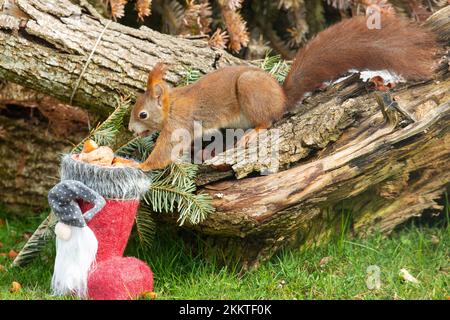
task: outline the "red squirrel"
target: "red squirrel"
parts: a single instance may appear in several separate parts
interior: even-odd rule
[[[390,70],[409,80],[425,79],[431,77],[434,63],[433,56],[436,49],[435,36],[426,30],[406,20],[383,14],[380,29],[368,29],[365,16],[357,16],[338,23],[321,32],[302,48],[298,52],[283,86],[279,85],[273,77],[259,68],[246,66],[235,66],[225,67],[204,76],[194,83],[183,87],[170,88],[163,79],[165,68],[163,64],[158,63],[149,74],[146,92],[138,97],[131,114],[129,129],[138,135],[145,135],[156,131],[160,133],[153,150],[147,159],[139,167],[145,171],[163,168],[171,163],[171,152],[173,145],[171,134],[175,129],[184,128],[193,134],[194,121],[201,121],[204,129],[237,128],[253,128],[257,129],[268,128],[301,100],[305,94],[319,87],[326,81],[335,79],[350,69],[365,70]]]

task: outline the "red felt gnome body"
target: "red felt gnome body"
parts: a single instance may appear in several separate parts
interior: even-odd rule
[[[148,189],[150,185],[150,179],[139,169],[128,167],[105,167],[79,161],[76,156],[67,155],[62,158],[61,171],[61,181],[67,184],[80,182],[85,186],[105,199],[103,207],[94,214],[92,218],[87,219],[86,212],[91,212],[95,204],[85,200],[77,199],[80,212],[87,222],[84,227],[92,230],[98,243],[95,260],[89,271],[83,279],[87,282],[87,298],[98,300],[114,300],[133,299],[140,295],[153,290],[153,275],[147,264],[133,257],[122,257],[131,232],[139,204],[139,199]],[[63,277],[59,276],[60,282],[56,291],[60,294],[75,294],[86,297],[86,295],[70,289],[70,284],[65,286]],[[62,218],[55,212],[62,223],[66,219],[75,216],[73,207],[67,215]],[[58,242],[61,248],[64,244],[64,240],[58,239],[57,246],[57,259],[62,259],[58,255]],[[58,196],[62,197],[68,193],[62,191]],[[75,225],[70,228],[79,228]],[[57,267],[55,260],[55,271]],[[59,207],[55,206],[54,211]]]

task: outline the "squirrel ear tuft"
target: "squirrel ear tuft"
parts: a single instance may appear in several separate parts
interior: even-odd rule
[[[147,91],[151,92],[154,91],[155,87],[161,83],[163,82],[163,78],[167,70],[167,67],[162,62],[158,62],[150,72],[148,76],[147,85]]]

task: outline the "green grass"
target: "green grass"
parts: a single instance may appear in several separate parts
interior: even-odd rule
[[[302,250],[285,250],[257,269],[241,276],[236,268],[219,266],[213,262],[205,260],[190,253],[181,240],[171,238],[168,234],[160,232],[152,248],[148,250],[139,249],[132,240],[126,255],[136,255],[149,263],[155,275],[155,291],[158,295],[158,299],[447,299],[450,295],[450,230],[444,220],[445,226],[409,226],[387,238],[376,235],[364,240],[356,240],[341,236],[330,244]],[[50,246],[37,261],[24,268],[10,268],[11,259],[7,257],[0,257],[0,264],[7,268],[0,273],[0,299],[55,299],[50,294],[49,290],[52,268],[54,247]],[[11,249],[18,251],[26,241],[22,235],[26,232],[32,232],[44,216],[18,219],[0,215],[6,224],[0,225],[0,241],[3,245],[0,252],[7,252]],[[381,289],[369,290],[366,284],[367,268],[373,264],[380,268]],[[401,280],[398,275],[400,268],[405,268],[420,281],[418,285]],[[13,280],[21,283],[22,289],[14,294],[8,291]]]

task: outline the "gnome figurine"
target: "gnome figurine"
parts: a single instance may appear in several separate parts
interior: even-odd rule
[[[133,161],[115,157],[110,148],[97,146],[91,141],[87,141],[82,153],[63,156],[61,166],[61,182],[51,189],[48,195],[49,204],[58,219],[55,229],[56,239],[56,255],[52,286],[52,290],[55,295],[73,295],[83,298],[102,300],[132,299],[153,290],[153,275],[147,264],[133,257],[122,257],[137,213],[140,197],[144,195],[150,185],[150,180],[147,175],[135,167]]]

